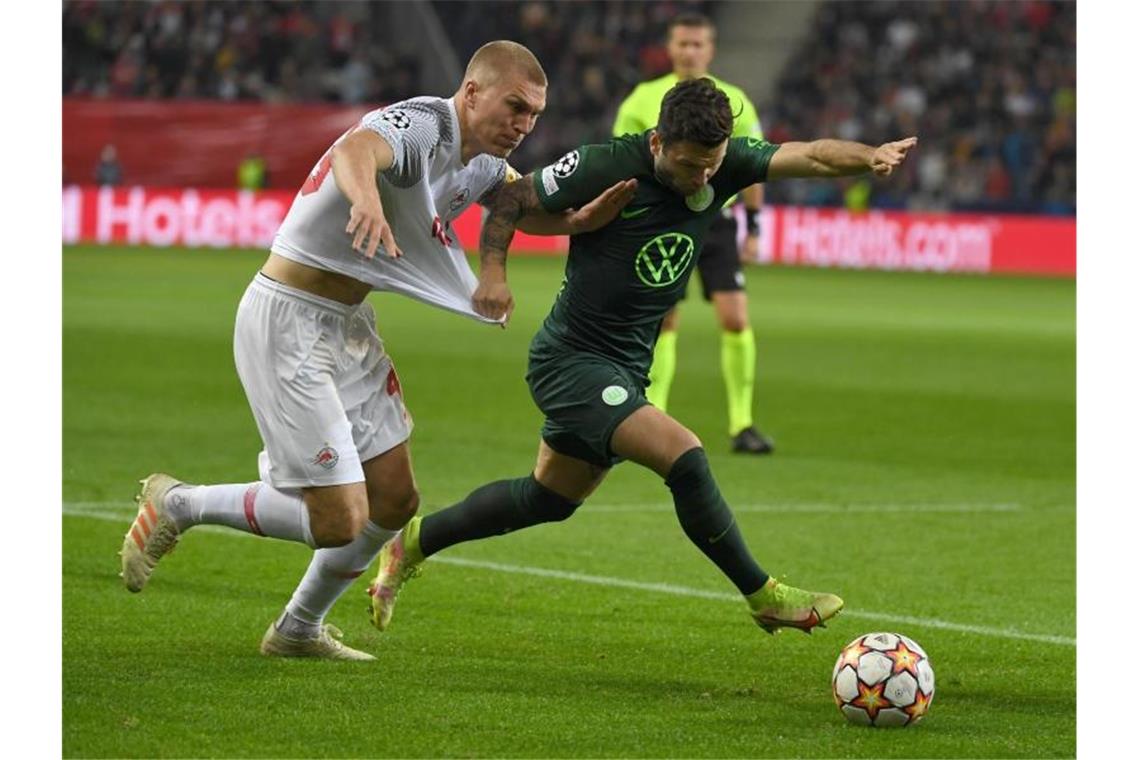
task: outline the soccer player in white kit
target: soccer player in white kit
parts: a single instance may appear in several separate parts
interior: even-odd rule
[[[235,363],[263,441],[257,483],[191,486],[161,472],[143,479],[138,513],[122,544],[123,579],[129,591],[141,591],[157,563],[188,528],[200,524],[220,524],[254,534],[305,543],[316,549],[312,562],[281,616],[268,627],[260,647],[263,654],[370,661],[374,657],[340,643],[340,632],[323,621],[336,600],[369,565],[384,544],[417,512],[419,500],[407,444],[412,427],[396,371],[377,333],[373,309],[364,299],[373,290],[395,292],[485,322],[498,323],[479,314],[480,303],[509,298],[504,269],[484,266],[476,279],[449,226],[472,203],[486,203],[516,175],[504,160],[534,127],[545,104],[546,77],[538,61],[524,46],[502,40],[482,46],[471,59],[458,92],[452,98],[418,97],[370,112],[332,146],[305,181],[272,243],[270,256],[245,293],[238,308],[234,340]],[[619,183],[577,212],[529,217],[519,228],[538,234],[572,234],[608,224],[633,194],[631,183]]]

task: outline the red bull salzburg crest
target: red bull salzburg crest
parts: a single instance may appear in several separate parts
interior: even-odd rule
[[[339,460],[339,456],[336,450],[328,445],[318,451],[312,463],[318,465],[327,470],[331,469],[336,465]]]

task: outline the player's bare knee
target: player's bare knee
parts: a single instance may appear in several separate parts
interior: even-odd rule
[[[396,530],[402,527],[417,514],[421,499],[418,491],[414,486],[397,494],[374,495],[370,499],[370,516],[371,520],[385,529]]]
[[[683,428],[677,433],[674,445],[677,457],[694,448],[703,448],[703,443],[695,433],[686,428]]]
[[[310,505],[310,531],[318,548],[333,548],[351,543],[363,530],[368,517],[367,504],[366,499],[349,497],[334,504],[322,504],[316,508]]]
[[[750,325],[746,315],[730,314],[722,318],[721,325],[723,330],[730,333],[741,333],[748,329]]]
[[[359,532],[356,520],[347,516],[343,521],[329,521],[319,524],[311,524],[311,532],[318,548],[333,548],[347,545],[353,541]],[[359,528],[364,528],[361,521]]]

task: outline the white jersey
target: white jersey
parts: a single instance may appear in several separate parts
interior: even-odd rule
[[[400,293],[431,305],[490,322],[473,311],[471,297],[478,283],[451,229],[451,223],[471,204],[480,200],[506,180],[507,161],[487,154],[478,155],[465,166],[461,163],[459,123],[452,99],[418,96],[369,113],[336,142],[358,129],[371,129],[384,138],[394,152],[394,164],[376,176],[384,213],[404,256],[392,260],[381,245],[372,260],[352,249],[352,237],[345,232],[351,206],[331,176],[331,149],[322,157],[296,196],[271,245],[271,252],[306,265],[343,274],[371,285],[376,290]]]

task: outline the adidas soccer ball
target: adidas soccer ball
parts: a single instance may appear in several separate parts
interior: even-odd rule
[[[872,633],[858,637],[842,650],[832,674],[832,692],[839,709],[848,720],[855,724],[879,727],[903,727],[916,723],[927,713],[935,692],[934,672],[925,651],[910,638],[894,633]]]

